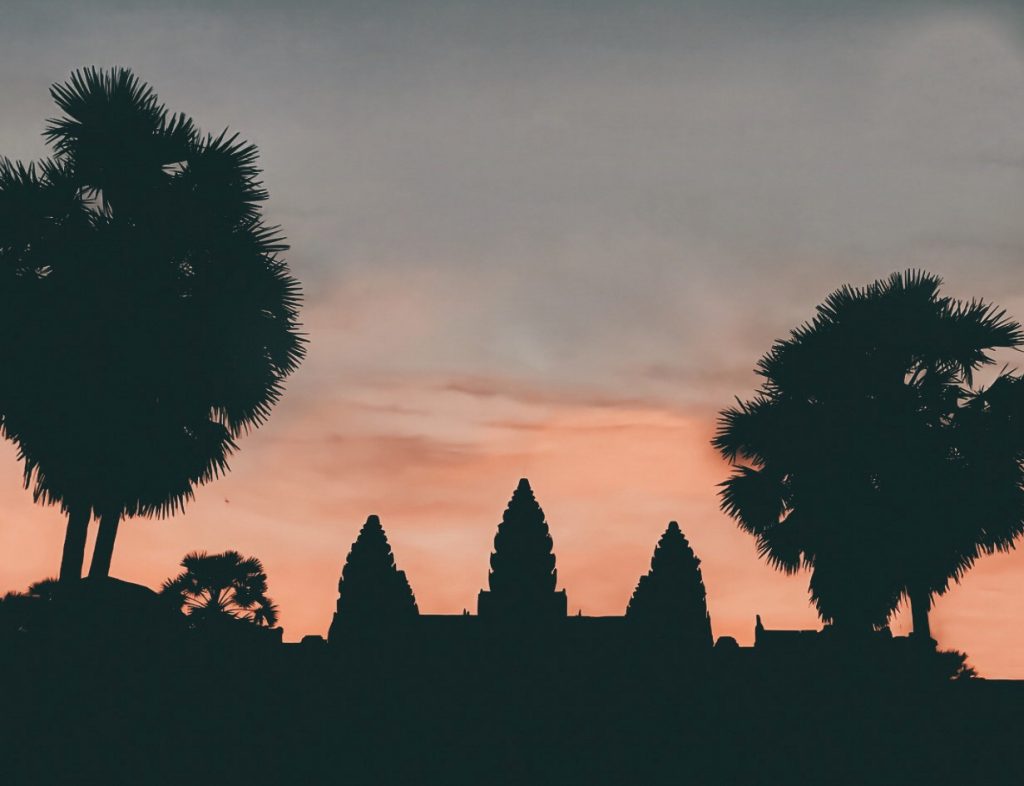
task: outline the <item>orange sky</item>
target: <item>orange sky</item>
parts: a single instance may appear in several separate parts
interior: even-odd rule
[[[185,515],[164,522],[128,521],[122,528],[113,564],[114,575],[153,586],[176,571],[176,563],[187,550],[235,548],[263,559],[289,641],[308,633],[325,634],[337,595],[336,585],[345,556],[367,513],[380,514],[400,567],[406,571],[422,611],[443,614],[475,609],[476,592],[485,585],[491,542],[505,505],[519,477],[528,476],[546,513],[554,539],[560,586],[568,590],[570,612],[592,615],[621,614],[666,522],[678,520],[702,562],[714,632],[750,644],[755,612],[771,627],[809,627],[817,625],[805,591],[807,576],[783,577],[757,560],[752,541],[717,510],[715,487],[727,471],[708,445],[712,416],[609,398],[580,402],[481,378],[446,379],[425,377],[350,385],[343,395],[308,404],[286,400],[269,424],[244,440],[230,475],[202,490]],[[935,608],[933,628],[943,646],[965,649],[984,676],[1024,677],[1018,630],[1024,618],[1022,554],[986,558]],[[19,485],[19,467],[9,444],[0,449],[0,572],[0,589],[19,589],[57,569],[64,523],[56,509],[34,506]],[[905,634],[909,621],[900,616],[894,629]]]

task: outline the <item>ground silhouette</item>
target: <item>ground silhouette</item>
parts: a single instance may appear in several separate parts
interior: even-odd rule
[[[766,630],[758,617],[754,648],[723,639],[713,649],[699,560],[674,522],[666,529],[623,617],[590,618],[553,613],[549,600],[557,596],[551,533],[527,480],[521,480],[500,524],[491,572],[533,583],[534,590],[504,596],[524,606],[496,616],[419,614],[408,581],[397,567],[378,517],[369,517],[346,560],[329,644],[315,635],[298,644],[281,644],[280,629],[253,624],[266,595],[267,578],[258,562],[234,553],[186,556],[183,575],[168,581],[163,595],[109,578],[43,583],[0,602],[0,684],[4,699],[0,737],[6,747],[5,783],[444,783],[448,784],[681,783],[1015,783],[1022,773],[1020,759],[988,753],[1014,749],[1024,685],[971,679],[960,653],[937,653],[883,633],[850,637],[835,627],[821,632]]]

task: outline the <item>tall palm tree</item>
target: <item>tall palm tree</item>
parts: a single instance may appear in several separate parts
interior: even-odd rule
[[[242,620],[259,626],[272,627],[277,623],[277,609],[267,594],[267,577],[259,560],[255,558],[246,558],[235,550],[211,555],[204,552],[194,552],[185,556],[181,563],[184,570],[181,574],[164,582],[160,593],[186,614],[196,627],[206,627],[230,620]]]
[[[0,397],[3,434],[18,445],[26,482],[37,500],[61,505],[69,519],[60,579],[77,579],[81,574],[88,523],[93,515],[101,520],[90,576],[107,576],[120,519],[126,515],[163,516],[181,510],[196,486],[224,473],[239,435],[263,422],[282,393],[283,382],[304,356],[304,341],[298,331],[299,288],[279,254],[287,248],[276,228],[264,225],[259,207],[268,195],[260,182],[256,148],[227,133],[203,136],[187,116],[169,113],[152,90],[126,69],[92,70],[75,71],[68,82],[50,90],[63,116],[50,121],[45,134],[55,155],[37,166],[0,162],[0,357],[6,362]]]
[[[713,444],[737,468],[722,489],[722,508],[756,539],[761,556],[788,574],[809,567],[811,595],[823,620],[845,628],[862,630],[884,625],[904,597],[911,603],[915,637],[931,641],[928,613],[934,596],[959,580],[981,554],[1010,548],[1024,529],[1024,382],[1004,371],[988,389],[973,389],[974,372],[992,362],[991,349],[1021,346],[1024,339],[1021,326],[994,307],[977,300],[963,302],[939,295],[940,278],[912,270],[861,288],[843,287],[830,295],[810,321],[776,343],[756,367],[764,381],[755,397],[723,412]]]

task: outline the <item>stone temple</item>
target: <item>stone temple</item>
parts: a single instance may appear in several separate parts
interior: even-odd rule
[[[487,587],[478,593],[476,615],[420,614],[404,572],[399,569],[378,517],[371,516],[354,544],[339,581],[339,596],[328,639],[331,645],[358,646],[395,638],[425,647],[466,647],[483,641],[543,638],[547,644],[569,647],[630,648],[645,640],[691,653],[710,652],[713,640],[699,562],[677,524],[672,521],[656,548],[649,573],[641,577],[624,616],[589,617],[568,615],[567,591],[558,588],[556,562],[551,531],[528,479],[521,478],[496,529]]]

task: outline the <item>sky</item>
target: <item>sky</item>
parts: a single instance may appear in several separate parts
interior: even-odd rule
[[[1024,16],[1012,3],[737,0],[712,2],[217,2],[7,2],[0,27],[0,155],[31,160],[47,153],[39,132],[55,112],[47,87],[80,66],[130,66],[176,111],[187,111],[204,130],[234,129],[259,146],[268,190],[267,218],[288,234],[290,265],[304,287],[309,354],[268,423],[243,439],[229,476],[201,489],[184,514],[164,521],[128,520],[120,530],[111,572],[121,578],[158,587],[188,551],[236,549],[262,559],[288,641],[328,630],[343,561],[367,514],[378,514],[424,613],[475,611],[497,523],[520,477],[528,477],[548,518],[571,613],[621,614],[667,522],[677,519],[701,560],[714,632],[751,644],[756,613],[771,627],[816,627],[805,574],[785,577],[758,560],[753,542],[717,509],[716,487],[729,471],[709,446],[717,411],[755,390],[754,362],[834,288],[917,266],[943,276],[949,295],[990,299],[1024,319]],[[933,630],[942,646],[963,649],[983,676],[1024,678],[1024,552],[985,558],[934,607]],[[33,505],[12,446],[0,445],[0,593],[57,572],[64,530],[60,511]],[[910,614],[900,614],[893,631],[907,633]]]

